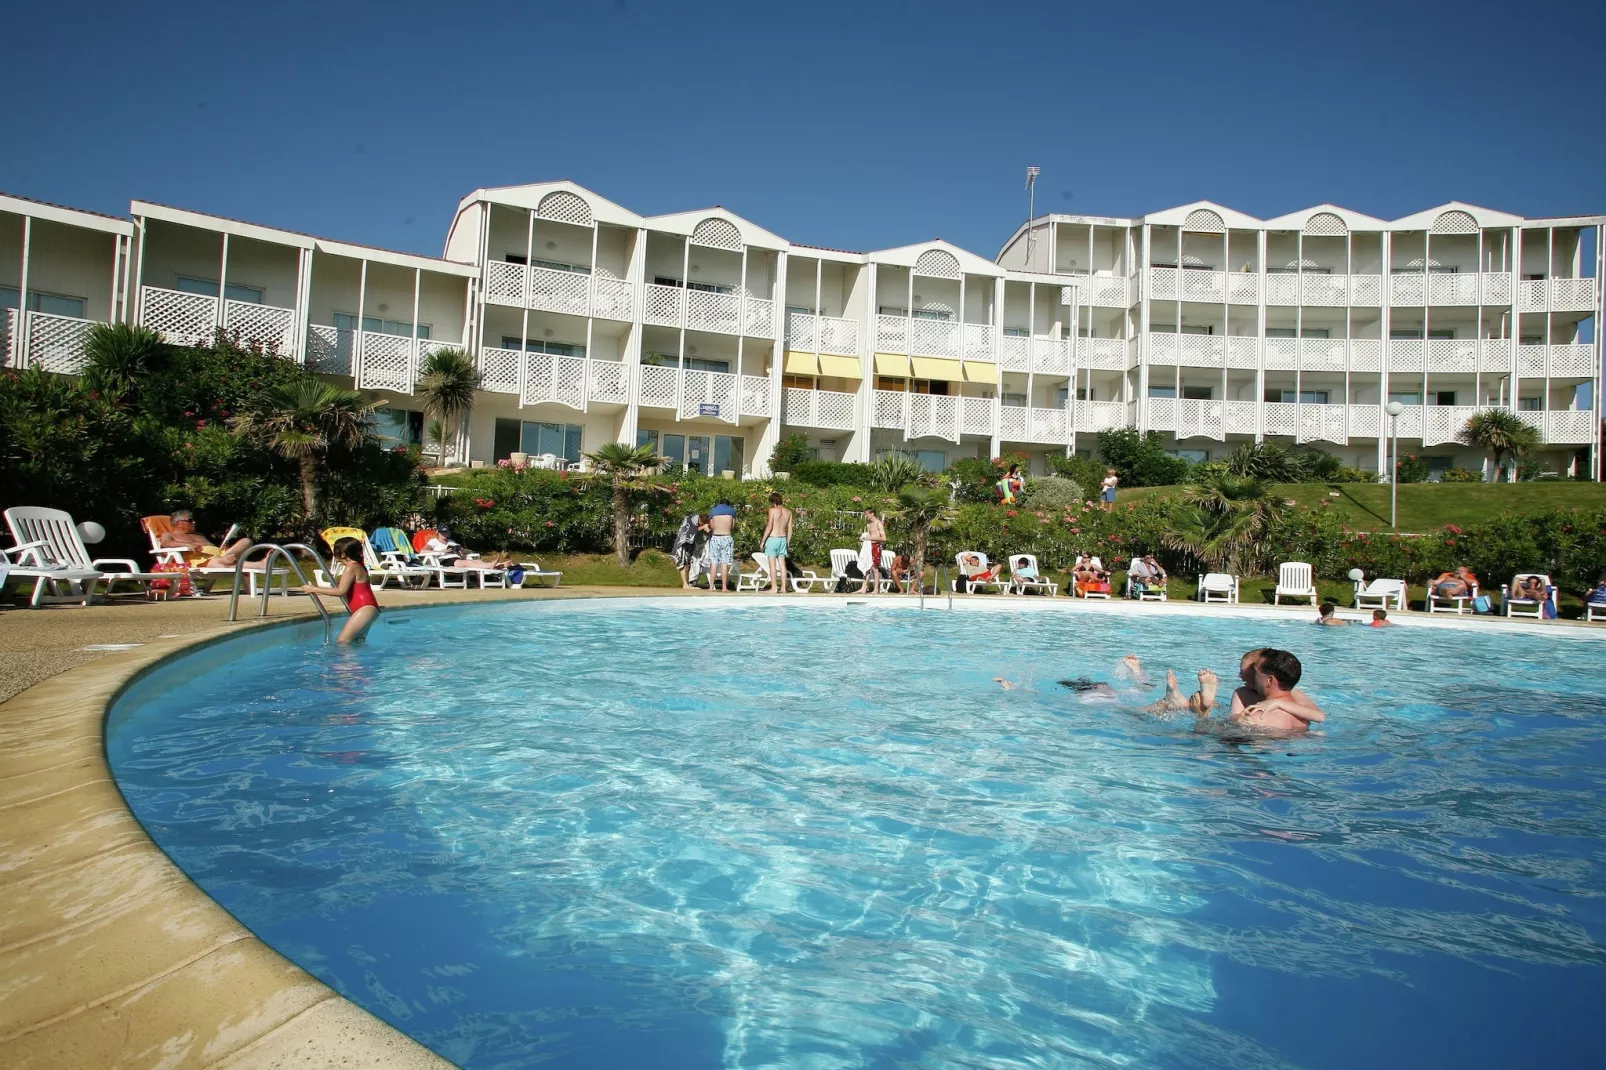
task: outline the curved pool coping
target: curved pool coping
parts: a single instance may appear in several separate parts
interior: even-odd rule
[[[191,881],[148,836],[119,793],[105,755],[107,714],[125,691],[154,670],[190,653],[266,630],[306,625],[306,617],[294,616],[239,626],[220,625],[214,634],[162,640],[60,673],[0,705],[0,1063],[10,1068],[80,1066],[317,1067],[446,1068],[450,1063],[341,996],[264,944]],[[963,595],[952,603],[964,611],[1071,612],[1287,618],[1309,607],[1232,606]],[[864,607],[911,610],[918,605],[910,596],[869,599],[839,596],[681,597],[681,591],[555,591],[538,601],[596,598],[634,602],[675,598],[688,610],[795,604],[848,612]],[[1606,640],[1606,630],[1565,621],[1523,622],[1401,613],[1401,627],[1472,628]],[[947,609],[946,596],[926,599],[928,609]],[[463,603],[409,606],[418,611]]]

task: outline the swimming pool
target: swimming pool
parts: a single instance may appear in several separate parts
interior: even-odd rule
[[[112,711],[107,746],[120,787],[153,837],[201,886],[266,941],[369,1010],[465,1067],[627,1067],[1492,1066],[1601,1063],[1606,1045],[1592,1015],[1606,986],[1606,649],[1594,638],[1431,628],[1318,629],[1297,621],[1050,609],[915,614],[904,607],[702,600],[512,604],[388,614],[365,649],[330,651],[307,626],[249,635],[185,658],[137,682]],[[1053,681],[1079,673],[1110,680],[1117,656],[1135,651],[1151,669],[1212,667],[1229,679],[1242,650],[1264,644],[1296,650],[1331,718],[1321,736],[1236,746],[1110,702],[1077,703]],[[997,674],[1026,686],[1002,693]]]

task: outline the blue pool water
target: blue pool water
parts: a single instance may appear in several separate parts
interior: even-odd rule
[[[1319,629],[1291,621],[1091,612],[911,612],[865,606],[776,606],[745,603],[551,603],[388,614],[366,649],[328,650],[306,629],[218,646],[136,684],[112,714],[108,747],[120,786],[152,835],[211,895],[275,947],[355,1001],[465,1067],[1335,1067],[1602,1065],[1606,1048],[1595,1014],[1606,985],[1606,648],[1592,639],[1427,629]],[[1153,669],[1212,667],[1230,680],[1241,651],[1264,644],[1296,650],[1331,717],[1320,737],[1236,745],[1113,703],[1079,703],[1053,683],[1067,674],[1111,678],[1116,657],[1134,651]],[[1000,673],[1026,686],[1006,693],[989,681]]]

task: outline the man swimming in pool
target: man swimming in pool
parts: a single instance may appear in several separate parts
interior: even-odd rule
[[[1306,731],[1311,723],[1325,721],[1325,714],[1309,696],[1295,687],[1302,676],[1302,667],[1297,657],[1290,652],[1267,648],[1260,648],[1246,653],[1241,661],[1240,677],[1246,684],[1234,692],[1229,715],[1234,722],[1273,732],[1288,733]]]

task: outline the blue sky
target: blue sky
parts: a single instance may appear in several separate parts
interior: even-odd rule
[[[1606,75],[1598,60],[1606,3],[1090,4],[945,3],[651,4],[638,0],[562,4],[275,4],[141,13],[134,4],[24,5],[8,16],[9,55],[0,72],[5,130],[0,190],[120,215],[133,196],[315,234],[438,255],[456,200],[476,187],[569,178],[646,215],[721,204],[793,241],[854,249],[880,248],[941,236],[989,257],[1025,216],[1024,167],[1042,166],[1038,209],[1124,216],[1207,198],[1264,218],[1326,200],[1388,218],[1457,198],[1526,215],[1606,213]]]

